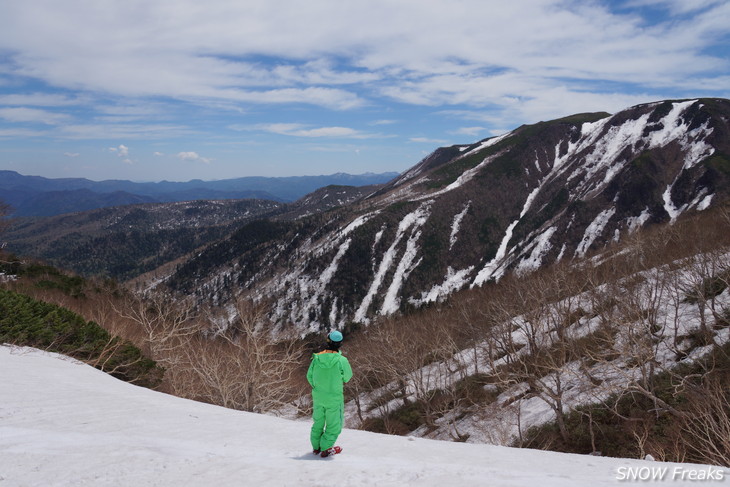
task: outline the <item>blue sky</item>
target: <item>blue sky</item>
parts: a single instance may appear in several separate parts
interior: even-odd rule
[[[492,0],[206,0],[0,0],[0,168],[32,175],[145,181],[231,178],[256,175],[274,176],[403,171],[439,146],[472,142],[508,131],[518,126],[587,111],[616,111],[632,105],[668,98],[730,97],[730,3],[726,0],[523,0],[512,2]]]

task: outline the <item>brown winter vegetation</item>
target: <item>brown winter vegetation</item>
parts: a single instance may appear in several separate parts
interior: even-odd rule
[[[222,318],[205,313],[195,313],[190,304],[162,295],[154,295],[145,300],[132,299],[118,310],[119,315],[136,323],[144,330],[151,355],[167,370],[166,387],[175,395],[246,411],[259,412],[271,411],[295,402],[305,394],[296,375],[300,371],[303,348],[296,340],[276,340],[267,327],[265,304],[241,300],[236,304],[236,318],[232,325],[217,330],[211,326]]]
[[[608,455],[641,456],[650,453],[661,460],[690,461],[727,465],[730,461],[727,435],[730,398],[728,345],[718,341],[717,332],[730,326],[730,307],[718,297],[730,287],[730,211],[719,209],[624,237],[622,243],[601,251],[581,262],[563,262],[523,277],[511,275],[480,289],[461,292],[442,304],[401,317],[387,319],[356,332],[347,348],[360,375],[353,386],[364,429],[393,433],[427,432],[433,429],[438,418],[456,442],[466,439],[456,423],[465,415],[489,415],[498,394],[513,390],[514,396],[503,401],[499,408],[517,407],[526,398],[540,398],[554,413],[554,424],[526,431],[518,426],[517,445],[586,453],[600,451]],[[588,407],[566,406],[567,378],[604,386]],[[700,323],[696,329],[685,329],[681,309],[689,304],[694,305]],[[374,389],[380,395],[364,407],[361,392]],[[705,359],[679,363],[697,349],[705,350]],[[591,374],[596,370],[616,379],[617,386]],[[668,353],[677,357],[674,364],[660,358]],[[487,358],[481,361],[468,360],[468,355]],[[465,356],[452,357],[457,350]]]

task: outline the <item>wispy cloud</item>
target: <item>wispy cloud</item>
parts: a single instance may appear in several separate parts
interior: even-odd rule
[[[249,128],[252,129],[282,135],[298,137],[317,138],[321,137],[344,138],[369,138],[376,136],[373,134],[367,134],[351,128],[338,126],[318,127],[313,127],[302,124],[294,123],[272,123],[270,124],[259,124]]]
[[[640,0],[629,0],[625,2],[625,7],[643,7],[648,6],[667,9],[674,13],[686,13],[704,9],[724,3],[724,0]]]
[[[71,118],[68,115],[35,108],[21,107],[15,107],[11,108],[0,108],[0,118],[15,123],[39,123],[49,125],[58,125],[67,121]]]
[[[417,143],[438,144],[443,144],[447,143],[447,141],[442,139],[436,139],[424,137],[412,137],[408,140],[411,142]]]
[[[383,126],[390,125],[398,123],[398,121],[397,120],[387,119],[381,119],[383,120],[378,120],[371,122],[370,121],[370,125],[377,126]]]
[[[55,107],[76,105],[84,102],[78,99],[69,97],[64,95],[45,93],[36,93],[26,94],[8,94],[0,95],[0,105],[33,106]]]
[[[61,125],[53,135],[58,138],[71,139],[148,139],[175,138],[189,135],[192,131],[189,127],[182,125],[151,123],[108,123],[97,121],[93,123]]]
[[[0,137],[7,138],[42,138],[50,136],[49,132],[45,131],[36,130],[21,128],[0,128]]]
[[[455,130],[451,133],[458,135],[462,135],[475,136],[485,131],[485,127],[477,126],[470,127],[462,127]]]

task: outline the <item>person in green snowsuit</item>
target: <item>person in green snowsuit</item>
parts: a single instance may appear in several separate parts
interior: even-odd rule
[[[349,381],[352,377],[352,369],[347,359],[339,350],[344,336],[338,331],[332,331],[328,336],[326,346],[324,350],[313,355],[311,363],[307,373],[307,379],[312,388],[313,414],[313,424],[310,437],[314,453],[326,456],[335,453],[334,448],[337,439],[342,430],[344,421],[344,401],[343,384]]]

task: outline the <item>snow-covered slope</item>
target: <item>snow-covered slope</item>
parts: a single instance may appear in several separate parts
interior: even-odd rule
[[[361,431],[345,430],[339,440],[345,451],[333,459],[321,459],[310,454],[308,442],[309,421],[298,422],[240,412],[173,397],[124,383],[90,367],[63,357],[30,349],[0,347],[0,487],[33,486],[228,486],[261,485],[269,486],[448,485],[531,486],[552,487],[617,485],[623,479],[661,472],[672,485],[693,485],[688,472],[705,476],[711,467],[616,459],[378,435]],[[727,481],[728,474],[715,468],[713,476],[722,476],[720,484]]]

